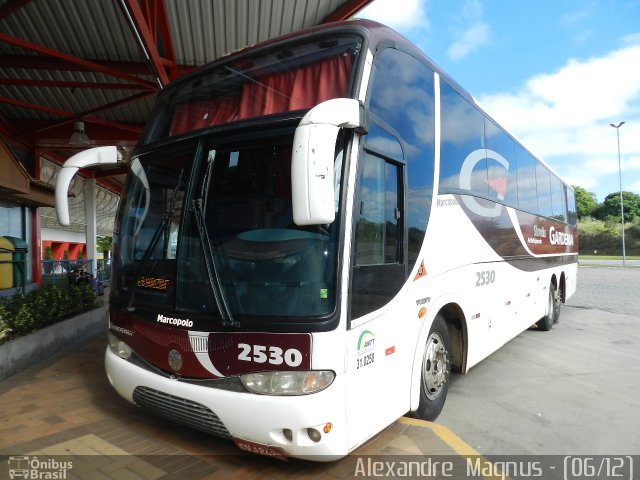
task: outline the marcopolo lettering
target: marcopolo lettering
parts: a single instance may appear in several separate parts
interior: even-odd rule
[[[554,227],[549,227],[549,237],[551,245],[555,245],[574,246],[574,240],[573,235],[568,233],[562,232],[556,232]]]
[[[133,336],[133,331],[124,328],[113,324],[111,324],[110,327],[110,329],[114,331],[119,332],[128,336]]]
[[[193,327],[193,321],[186,319],[167,317],[162,314],[158,314],[157,318],[157,322],[160,323],[176,326],[186,327],[190,328]]]

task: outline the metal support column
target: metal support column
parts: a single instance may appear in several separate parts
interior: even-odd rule
[[[95,275],[97,270],[96,258],[97,250],[96,238],[97,234],[96,205],[96,194],[97,194],[95,177],[85,179],[84,191],[85,201],[86,233],[86,253],[88,262],[87,267],[88,271]]]

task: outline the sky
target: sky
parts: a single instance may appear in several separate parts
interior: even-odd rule
[[[640,0],[375,0],[356,16],[375,20],[392,27],[411,41],[473,96],[493,118],[522,142],[525,147],[548,164],[567,182],[593,192],[600,203],[608,194],[620,191],[620,171],[622,178],[622,190],[640,194]],[[619,169],[616,129],[609,125],[624,122],[619,129],[621,169]]]

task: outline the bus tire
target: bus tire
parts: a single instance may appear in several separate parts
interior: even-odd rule
[[[560,309],[561,301],[560,296],[554,284],[550,283],[547,310],[547,314],[536,323],[537,327],[544,331],[548,331],[552,329],[554,324],[557,322],[560,314]]]
[[[422,420],[433,421],[438,417],[445,403],[450,375],[450,358],[451,346],[449,332],[443,317],[439,313],[435,318],[432,325],[425,345],[421,369],[420,392],[420,398],[417,410],[413,412],[414,416]]]
[[[554,292],[554,316],[553,314],[554,323],[558,323],[561,311],[562,300],[563,294],[561,289],[557,289],[553,286]]]

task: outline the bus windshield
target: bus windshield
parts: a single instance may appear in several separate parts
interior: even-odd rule
[[[209,138],[179,142],[172,146],[146,153],[133,160],[116,228],[113,300],[130,309],[161,309],[207,314],[230,324],[248,317],[320,317],[332,313],[335,305],[338,223],[300,228],[293,223],[290,176],[293,127],[285,134],[234,141]],[[341,162],[337,162],[335,184],[339,184]]]
[[[291,111],[306,110],[328,99],[350,96],[355,63],[360,52],[362,40],[359,36],[342,34],[329,37],[307,39],[303,42],[273,45],[247,55],[239,54],[230,59],[215,64],[194,76],[177,83],[160,96],[154,113],[139,145],[149,144],[164,138],[178,136],[192,131],[247,119]]]

